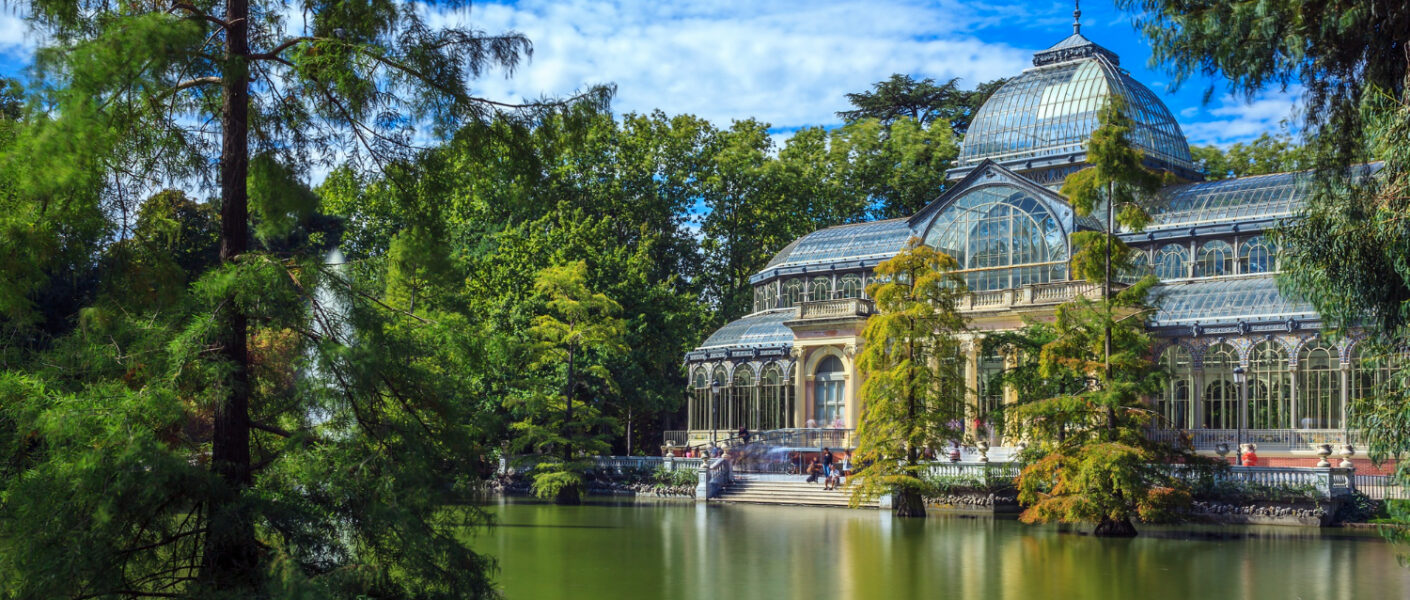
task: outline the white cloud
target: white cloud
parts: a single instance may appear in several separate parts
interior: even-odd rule
[[[29,62],[39,40],[24,19],[24,15],[19,8],[8,6],[0,9],[0,59],[15,65],[25,64]]]
[[[1218,106],[1206,108],[1203,112],[1209,117],[1183,126],[1184,132],[1192,145],[1214,145],[1225,147],[1237,143],[1250,141],[1265,133],[1293,132],[1297,117],[1298,100],[1302,89],[1292,88],[1286,91],[1273,91],[1262,93],[1250,99],[1228,95],[1220,98]],[[1191,119],[1187,109],[1180,114]]]
[[[433,24],[457,24],[493,32],[513,30],[526,34],[535,44],[534,58],[508,79],[495,74],[475,83],[482,95],[505,100],[566,95],[589,84],[614,83],[619,87],[613,107],[620,112],[662,109],[670,113],[692,113],[722,125],[733,119],[755,117],[779,129],[837,123],[834,112],[848,108],[843,94],[864,90],[895,72],[944,79],[960,77],[967,86],[1016,73],[1028,65],[1031,51],[975,39],[970,32],[1012,13],[1013,7],[979,7],[951,2],[924,4],[899,0],[878,3],[850,1],[823,6],[794,0],[764,3],[726,2],[704,5],[680,5],[642,0],[566,1],[532,0],[514,5],[477,3],[472,12],[430,8]]]

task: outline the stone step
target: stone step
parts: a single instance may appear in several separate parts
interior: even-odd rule
[[[814,483],[782,481],[755,481],[743,480],[737,481],[726,488],[716,500],[727,502],[789,505],[803,505],[844,507],[850,505],[851,489],[824,490],[821,483]],[[874,501],[861,506],[874,509],[878,504]]]

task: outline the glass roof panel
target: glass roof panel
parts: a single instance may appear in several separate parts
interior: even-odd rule
[[[1161,191],[1159,201],[1152,213],[1154,220],[1146,230],[1209,224],[1230,221],[1291,216],[1301,208],[1312,181],[1311,172],[1262,175],[1171,186]]]
[[[1120,69],[1102,53],[1089,53],[1086,58],[1053,63],[1027,70],[1000,88],[978,111],[964,139],[957,165],[968,166],[990,159],[1000,162],[1081,152],[1098,124],[1097,114],[1109,95],[1115,93],[1125,98],[1131,118],[1136,123],[1131,138],[1149,157],[1180,167],[1193,169],[1188,145],[1174,117],[1156,95]]]
[[[1154,289],[1152,299],[1160,307],[1149,323],[1157,327],[1244,321],[1278,321],[1290,318],[1311,318],[1318,315],[1310,303],[1280,293],[1273,275],[1249,277],[1231,277],[1197,281],[1162,284]]]
[[[739,348],[791,346],[794,336],[792,330],[783,323],[797,317],[797,307],[769,310],[749,315],[728,323],[716,331],[696,349]]]
[[[764,270],[776,268],[892,257],[900,252],[911,235],[911,230],[905,218],[837,226],[813,232],[793,242],[778,253],[766,266]]]

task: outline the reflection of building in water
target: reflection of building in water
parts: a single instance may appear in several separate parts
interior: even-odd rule
[[[995,410],[1015,401],[1012,391],[990,384],[991,377],[1026,357],[982,354],[983,333],[1021,328],[1024,318],[1051,319],[1056,306],[1079,295],[1095,297],[1100,289],[1070,276],[1071,234],[1104,227],[1097,218],[1077,216],[1057,190],[1066,176],[1086,166],[1086,142],[1098,125],[1098,111],[1110,95],[1122,97],[1135,124],[1131,137],[1150,166],[1170,172],[1181,182],[1161,190],[1151,226],[1122,237],[1141,252],[1137,276],[1152,272],[1163,281],[1154,294],[1160,305],[1147,324],[1159,341],[1155,354],[1172,375],[1162,396],[1151,400],[1165,430],[1183,429],[1201,450],[1235,442],[1237,429],[1264,457],[1313,459],[1311,443],[1344,443],[1347,403],[1371,391],[1389,373],[1355,339],[1324,339],[1319,317],[1307,303],[1281,293],[1273,277],[1279,268],[1278,250],[1266,232],[1299,211],[1308,193],[1308,175],[1292,173],[1203,182],[1176,119],[1154,94],[1127,74],[1114,54],[1076,33],[1034,57],[1033,67],[1007,82],[980,108],[967,132],[948,190],[910,218],[844,225],[813,232],[787,245],[753,278],[754,312],[719,329],[686,357],[691,385],[688,413],[689,439],[708,440],[709,430],[768,429],[829,425],[839,417],[844,428],[854,428],[859,416],[856,358],[862,327],[872,308],[865,291],[875,265],[895,255],[912,236],[955,257],[972,292],[962,306],[976,334],[964,350],[972,401],[966,428],[1002,444],[1002,421]]]

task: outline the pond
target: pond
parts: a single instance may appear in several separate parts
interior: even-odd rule
[[[1099,539],[1046,526],[1028,526],[1012,520],[945,517],[900,520],[880,511],[749,505],[699,505],[687,502],[592,503],[567,508],[518,499],[502,499],[488,507],[501,525],[478,534],[473,546],[498,558],[501,570],[496,578],[508,599],[715,599],[928,598],[988,600],[1061,598],[1164,600],[1223,599],[1410,599],[1410,571],[1397,564],[1395,548],[1365,530],[1264,527],[1144,527],[1140,538],[1128,540]]]

